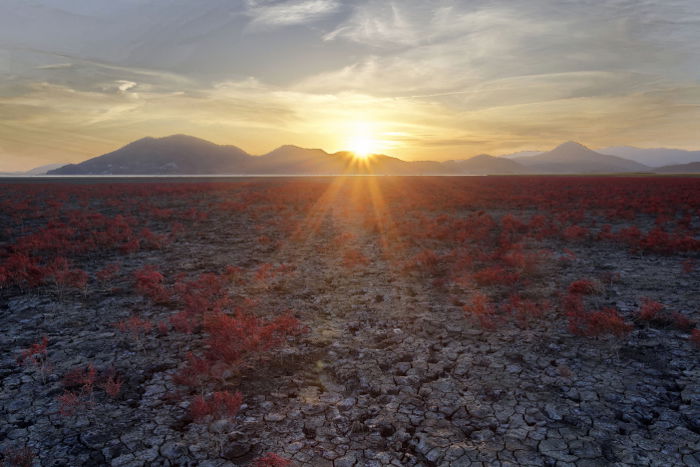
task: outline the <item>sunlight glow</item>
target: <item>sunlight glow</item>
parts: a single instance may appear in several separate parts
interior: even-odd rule
[[[350,145],[349,150],[353,153],[355,157],[359,158],[364,159],[368,158],[375,150],[374,142],[371,140],[359,138],[353,141]]]
[[[356,123],[353,135],[347,140],[347,150],[351,151],[357,159],[365,160],[380,150],[378,141],[373,138],[373,125],[366,122]]]

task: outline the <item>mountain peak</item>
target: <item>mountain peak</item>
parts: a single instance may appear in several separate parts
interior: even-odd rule
[[[590,151],[591,151],[591,149],[584,145],[580,143],[573,141],[567,141],[563,143],[562,143],[554,148],[554,150],[560,149],[573,150],[577,150],[584,149]]]
[[[602,154],[574,141],[569,141],[559,145],[550,151],[536,155],[517,159],[530,168],[545,173],[597,173],[642,171],[648,168],[644,165],[619,157]]]

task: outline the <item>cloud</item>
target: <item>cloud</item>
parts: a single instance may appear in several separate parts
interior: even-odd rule
[[[332,0],[315,0],[289,1],[249,0],[247,3],[247,14],[252,17],[251,26],[253,29],[258,28],[282,26],[310,23],[323,18],[337,11],[340,6],[339,2]]]

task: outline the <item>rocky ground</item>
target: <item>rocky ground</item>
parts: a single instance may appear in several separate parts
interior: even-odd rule
[[[580,337],[568,333],[564,316],[554,307],[528,328],[508,322],[491,331],[465,316],[463,307],[477,286],[436,284],[421,271],[405,271],[383,252],[383,232],[369,231],[344,209],[341,197],[329,208],[300,213],[305,233],[291,241],[270,230],[271,244],[256,240],[270,219],[214,215],[163,248],[121,257],[123,273],[109,285],[90,284],[87,292],[70,292],[59,298],[50,288],[27,291],[5,288],[0,301],[0,450],[7,456],[25,445],[34,453],[33,465],[213,465],[246,465],[264,453],[274,452],[300,466],[463,465],[700,465],[700,352],[688,342],[688,332],[671,327],[634,323],[641,297],[651,297],[692,320],[700,321],[700,270],[682,274],[677,256],[644,255],[593,243],[568,244],[573,260],[549,259],[532,288],[556,304],[559,292],[575,279],[617,273],[592,300],[599,305],[614,305],[634,328],[627,337]],[[244,404],[236,418],[195,423],[187,416],[187,401],[173,396],[179,389],[170,378],[182,366],[184,353],[201,347],[200,336],[152,332],[135,341],[114,328],[114,323],[136,313],[155,322],[177,311],[173,305],[156,305],[133,293],[129,272],[145,264],[157,264],[166,277],[217,271],[230,264],[252,269],[263,263],[295,265],[295,272],[269,284],[248,282],[230,285],[231,297],[259,300],[261,313],[277,313],[290,308],[309,329],[255,368],[243,372],[227,383],[244,393]],[[63,392],[62,374],[90,363],[98,369],[113,368],[125,379],[119,396],[113,400],[100,392],[73,416],[59,415],[57,398]],[[49,369],[43,375],[36,367],[17,364],[17,357],[40,336],[47,336]],[[344,265],[338,249],[329,240],[343,233],[351,234],[354,247],[371,260],[368,265]],[[87,258],[82,265],[91,273],[114,258]],[[531,249],[546,247],[558,252],[565,246],[545,239]]]

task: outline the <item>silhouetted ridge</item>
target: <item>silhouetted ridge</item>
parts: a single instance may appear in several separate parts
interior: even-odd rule
[[[78,164],[72,164],[47,172],[62,175],[176,175],[199,174],[224,175],[253,175],[257,174],[302,175],[374,174],[383,175],[471,175],[539,173],[611,173],[650,171],[649,167],[624,158],[598,153],[577,142],[568,141],[547,152],[513,159],[482,154],[470,158],[442,162],[432,161],[416,161],[410,162],[382,154],[375,154],[364,160],[358,160],[351,152],[343,151],[330,154],[321,149],[308,149],[293,145],[283,145],[264,155],[252,156],[236,146],[223,146],[189,135],[178,134],[160,138],[146,137],[130,143],[115,151],[90,159]]]
[[[517,162],[527,167],[529,172],[544,173],[604,173],[648,171],[649,167],[630,160],[615,156],[607,155],[596,152],[577,142],[569,141],[559,145],[550,151],[531,156],[519,157]]]

